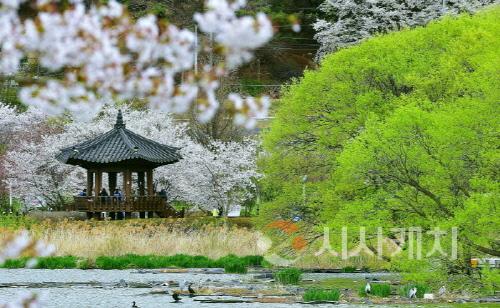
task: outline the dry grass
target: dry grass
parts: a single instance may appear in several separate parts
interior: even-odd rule
[[[374,256],[353,257],[343,261],[340,257],[335,257],[326,252],[319,256],[314,255],[320,250],[322,242],[321,238],[301,249],[294,249],[292,237],[285,233],[284,237],[275,237],[263,236],[261,232],[253,228],[252,219],[245,218],[224,220],[208,217],[191,218],[180,219],[137,219],[122,221],[70,221],[66,220],[37,222],[29,220],[19,220],[12,219],[0,225],[0,246],[3,239],[7,237],[10,232],[21,229],[28,228],[35,238],[41,239],[57,246],[57,256],[65,256],[70,255],[89,259],[92,264],[98,256],[119,256],[127,254],[169,256],[178,254],[195,255],[201,255],[215,259],[231,254],[239,256],[262,255],[269,253],[274,253],[291,260],[297,258],[293,266],[299,268],[344,268],[348,267],[378,269],[388,268],[389,263]],[[391,247],[384,247],[384,251],[392,252]]]
[[[265,252],[257,246],[258,239],[262,236],[260,232],[223,223],[198,225],[181,220],[174,221],[162,220],[131,220],[127,221],[102,222],[88,221],[77,221],[47,222],[34,226],[31,232],[35,237],[56,245],[58,256],[70,255],[94,259],[99,256],[116,256],[128,254],[146,255],[150,254],[159,255],[173,255],[177,254],[200,255],[215,259],[230,254],[241,256],[250,255],[261,255]]]

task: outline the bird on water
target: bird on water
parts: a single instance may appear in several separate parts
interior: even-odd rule
[[[133,301],[132,304],[132,308],[139,308],[141,307],[137,306],[135,301]]]
[[[417,289],[418,288],[414,287],[410,289],[408,295],[408,296],[410,299],[415,298],[416,298],[417,290]]]
[[[192,282],[188,284],[188,288],[189,294],[190,297],[194,297],[196,292],[195,291],[192,287],[193,283]]]
[[[180,294],[176,291],[174,291],[172,295],[172,297],[174,301],[175,303],[176,301],[176,303],[181,301]]]
[[[369,280],[365,286],[365,292],[366,294],[370,294],[371,292],[371,286]]]

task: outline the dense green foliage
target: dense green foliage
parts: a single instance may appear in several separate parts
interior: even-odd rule
[[[340,291],[337,289],[324,290],[320,289],[310,289],[305,291],[303,295],[303,300],[307,302],[314,301],[338,301],[340,297]]]
[[[3,228],[11,230],[28,229],[30,229],[33,224],[36,224],[36,221],[30,217],[18,215],[0,215],[0,228]]]
[[[500,8],[496,6],[471,16],[449,17],[424,27],[376,37],[356,46],[341,50],[325,58],[319,70],[306,72],[304,78],[286,89],[270,129],[264,136],[265,155],[260,163],[266,176],[263,182],[263,194],[267,201],[261,210],[264,220],[289,219],[298,214],[305,220],[320,226],[325,224],[337,230],[346,225],[355,236],[359,226],[366,226],[368,238],[380,225],[387,234],[392,227],[421,226],[424,233],[436,227],[448,230],[453,226],[459,227],[460,258],[485,253],[496,255],[500,254],[499,243],[500,217],[498,213],[499,191],[499,102],[500,32]],[[443,242],[444,250],[449,252],[449,233]],[[338,250],[338,238],[331,236],[332,245]],[[308,175],[303,195],[304,175]],[[429,272],[438,273],[428,266]]]
[[[279,271],[274,274],[274,277],[277,282],[283,284],[296,284],[300,282],[302,274],[302,271],[298,269],[294,268],[288,268]]]

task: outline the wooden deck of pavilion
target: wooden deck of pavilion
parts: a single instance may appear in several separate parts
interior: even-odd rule
[[[73,202],[66,207],[66,211],[76,211],[89,213],[89,218],[93,217],[97,217],[99,213],[123,213],[123,218],[130,217],[133,212],[140,213],[140,217],[144,217],[145,213],[149,213],[150,217],[153,212],[160,217],[173,217],[182,216],[183,212],[176,211],[173,207],[169,205],[166,199],[160,196],[136,196],[127,198],[84,196],[75,196]]]

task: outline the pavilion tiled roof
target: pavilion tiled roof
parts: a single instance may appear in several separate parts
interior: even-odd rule
[[[146,138],[126,129],[121,111],[119,111],[116,123],[113,129],[91,140],[86,141],[67,148],[62,149],[56,157],[60,162],[77,165],[87,165],[92,164],[103,165],[119,163],[124,163],[128,161],[142,162],[148,164],[159,166],[174,163],[179,161],[182,157],[178,153],[179,148],[174,147],[162,144]]]

